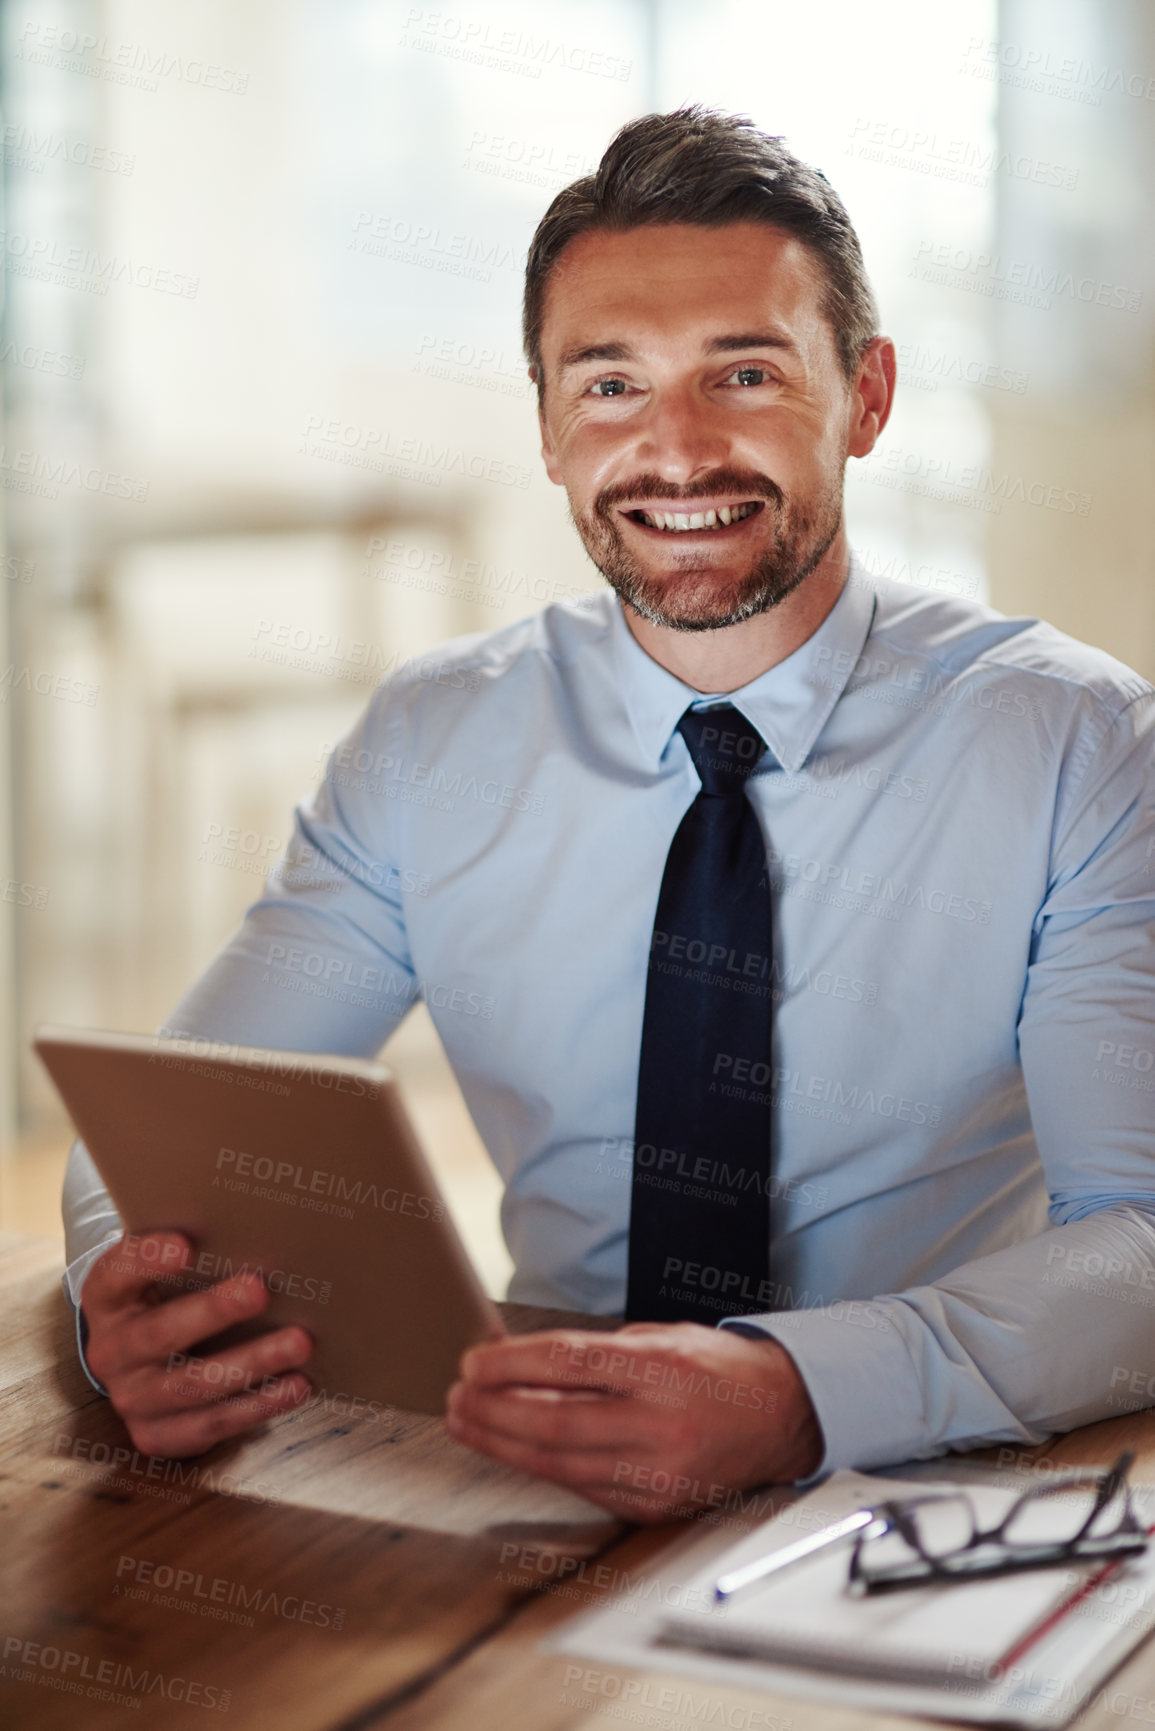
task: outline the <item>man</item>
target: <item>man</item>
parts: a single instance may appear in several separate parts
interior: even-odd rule
[[[664,1518],[694,1483],[743,1487],[1005,1440],[1029,1442],[1111,1412],[1114,1388],[1151,1361],[1155,1273],[1155,1120],[1152,1113],[1155,691],[1127,668],[1039,623],[869,580],[849,550],[841,510],[845,460],[870,453],[890,413],[895,371],[847,215],[828,183],[746,122],[691,109],[627,125],[593,176],[559,194],[528,257],[525,325],[547,469],[612,591],[445,649],[443,661],[387,680],[299,815],[295,848],[235,938],[175,1012],[169,1031],[280,1048],[371,1054],[422,994],[506,1188],[503,1215],[517,1299],[630,1318],[611,1363],[581,1331],[510,1339],[468,1353],[446,1417],[453,1436],[640,1520]],[[67,1178],[71,1297],[83,1303],[88,1359],[142,1449],[191,1454],[305,1398],[309,1338],[292,1327],[221,1355],[175,1384],[165,1362],[266,1303],[256,1280],[154,1305],[155,1256],[176,1237],[102,1256],[119,1225],[81,1148]],[[220,1400],[222,1358],[262,1392]]]

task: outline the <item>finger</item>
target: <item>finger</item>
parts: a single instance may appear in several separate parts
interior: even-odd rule
[[[236,1324],[262,1315],[271,1297],[259,1275],[249,1272],[195,1293],[188,1294],[154,1307],[143,1307],[134,1315],[118,1319],[117,1330],[121,1369],[129,1370],[152,1364],[159,1364]]]
[[[668,1356],[672,1347],[682,1352],[709,1342],[717,1343],[720,1331],[712,1326],[689,1322],[667,1323],[639,1323],[625,1324],[614,1330],[613,1339],[621,1346],[628,1345],[632,1356],[648,1350],[651,1354]]]
[[[301,1369],[313,1351],[313,1340],[306,1330],[295,1325],[268,1334],[207,1358],[182,1353],[174,1354],[167,1363],[150,1365],[131,1375],[117,1392],[121,1414],[147,1419],[227,1400],[241,1394],[266,1393],[266,1385],[288,1372]]]
[[[703,1484],[686,1476],[666,1475],[664,1492],[637,1488],[639,1462],[624,1462],[617,1454],[576,1450],[565,1453],[538,1450],[520,1438],[496,1437],[483,1430],[465,1426],[453,1432],[456,1441],[529,1474],[562,1485],[623,1520],[644,1525],[669,1523],[718,1506],[718,1493],[726,1487]],[[651,1467],[652,1475],[660,1479],[661,1468]]]
[[[186,1272],[192,1262],[192,1244],[184,1234],[173,1232],[157,1232],[144,1235],[125,1234],[95,1262],[84,1281],[83,1304],[89,1318],[106,1311],[122,1309],[140,1303],[144,1290]]]
[[[492,1385],[514,1383],[606,1389],[630,1370],[631,1353],[612,1345],[612,1338],[603,1333],[565,1330],[507,1337],[470,1348],[463,1356],[460,1367],[463,1380]]]
[[[514,1440],[521,1439],[540,1448],[568,1451],[573,1449],[615,1451],[632,1448],[642,1441],[653,1442],[654,1414],[634,1403],[591,1391],[567,1391],[517,1386],[496,1388],[459,1382],[450,1390],[446,1413],[476,1428]]]
[[[574,1488],[586,1494],[599,1487],[603,1492],[612,1485],[615,1456],[599,1451],[570,1450],[562,1452],[540,1446],[523,1438],[496,1433],[463,1419],[457,1419],[449,1426],[450,1434],[460,1443],[529,1474]]]
[[[171,1458],[180,1458],[203,1453],[222,1440],[242,1434],[306,1401],[312,1392],[308,1380],[298,1373],[286,1377],[260,1394],[244,1394],[185,1412],[131,1422],[129,1429],[136,1447],[149,1454]]]

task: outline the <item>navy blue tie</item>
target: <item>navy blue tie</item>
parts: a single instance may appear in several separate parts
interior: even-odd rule
[[[626,1318],[632,1321],[696,1321],[713,1325],[724,1315],[774,1308],[769,1279],[771,1152],[771,905],[764,840],[745,785],[766,747],[759,733],[736,709],[728,705],[703,711],[687,710],[678,725],[703,785],[674,834],[661,884],[650,954],[640,1058],[632,1185]]]

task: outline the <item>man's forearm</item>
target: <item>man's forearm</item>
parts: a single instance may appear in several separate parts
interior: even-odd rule
[[[1146,1391],[1155,1362],[1155,1197],[1150,1208],[1119,1204],[954,1270],[940,1281],[878,1298],[741,1320],[769,1332],[787,1348],[804,1378],[827,1443],[822,1469],[875,1467],[998,1441],[1037,1442],[1054,1433],[1152,1403],[1151,1395],[1131,1392],[1136,1375]]]

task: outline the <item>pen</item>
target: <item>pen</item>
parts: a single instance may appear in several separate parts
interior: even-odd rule
[[[718,1577],[713,1586],[716,1600],[724,1600],[747,1586],[828,1546],[861,1532],[875,1523],[877,1517],[873,1508],[862,1508],[834,1524],[806,1538],[777,1550],[752,1562]]]
[[[1000,1683],[1008,1670],[1019,1663],[1021,1658],[1096,1590],[1120,1573],[1130,1558],[1121,1556],[1107,1562],[1074,1587],[1068,1595],[1041,1620],[1025,1633],[1019,1640],[992,1668],[990,1681]],[[1155,1525],[1146,1529],[1148,1537],[1155,1536]]]

